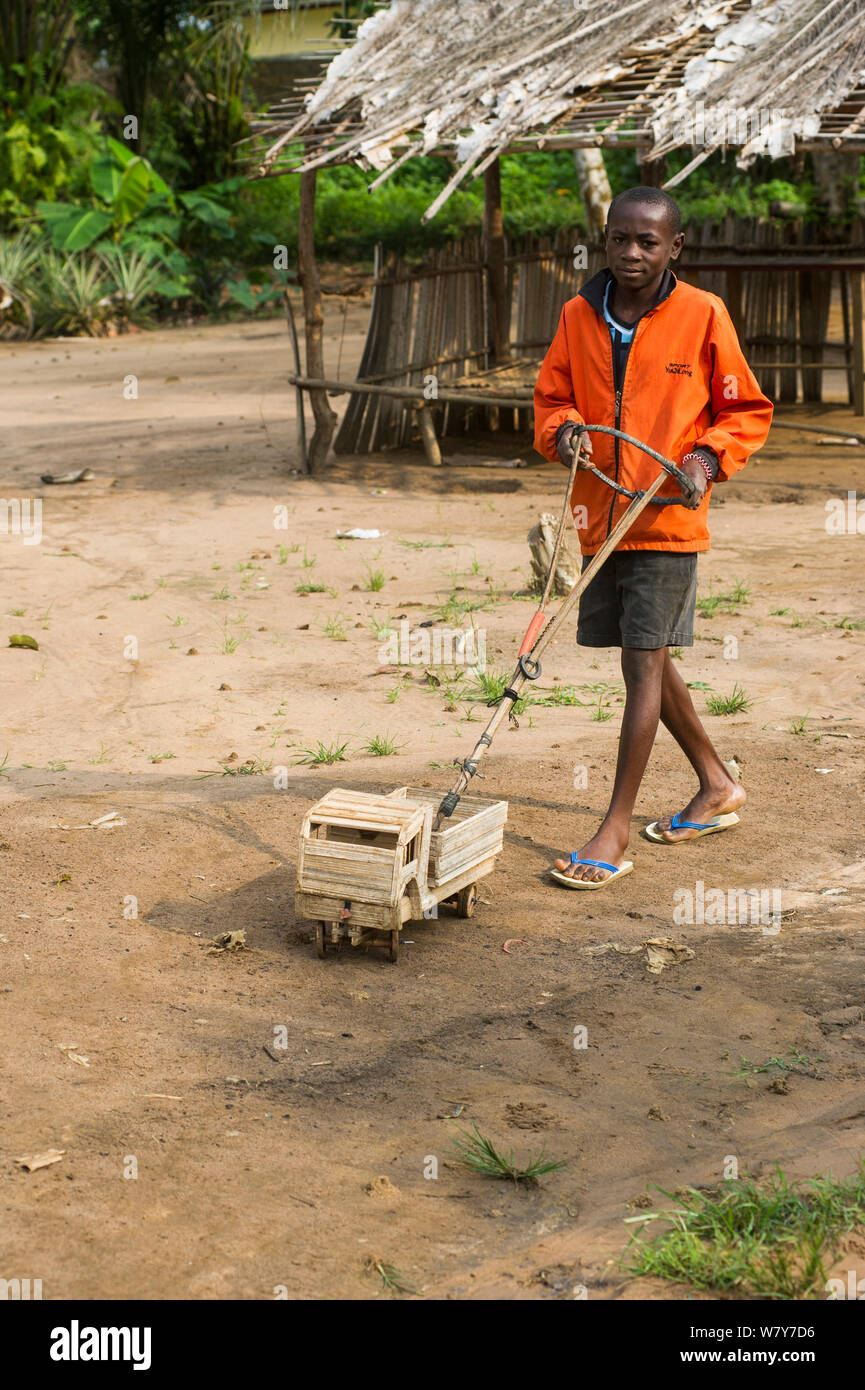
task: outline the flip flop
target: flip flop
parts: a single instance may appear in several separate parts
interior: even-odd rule
[[[595,882],[568,876],[562,871],[550,869],[551,876],[565,887],[580,890],[595,890],[605,887],[616,879],[631,872],[634,864],[630,861],[626,861],[619,867],[607,862],[581,858],[574,852],[569,855],[571,864],[580,864],[603,868],[609,872],[609,876],[603,880]]]
[[[671,845],[678,843],[685,843],[708,834],[717,833],[730,828],[739,823],[739,816],[734,812],[718,816],[708,823],[700,823],[681,820],[682,813],[676,813],[672,818],[670,828],[675,830],[681,828],[693,829],[696,833],[688,837],[686,841],[671,841],[664,839],[663,835],[658,829],[659,822],[654,822],[646,827],[645,832],[648,838],[656,842]]]

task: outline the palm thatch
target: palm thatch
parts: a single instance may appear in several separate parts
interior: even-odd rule
[[[572,0],[395,0],[359,26],[354,43],[338,52],[303,106],[296,98],[274,106],[260,129],[260,144],[270,139],[256,171],[263,176],[351,161],[375,172],[374,187],[413,156],[448,149],[456,159],[455,174],[424,214],[429,220],[465,178],[477,176],[506,149],[636,144],[652,159],[677,146],[700,145],[700,160],[719,144],[741,146],[739,161],[746,165],[760,153],[787,153],[797,141],[865,149],[865,29],[862,0]],[[711,106],[712,124],[700,133],[701,107]]]
[[[678,183],[715,149],[727,144],[740,145],[739,167],[747,168],[758,155],[784,156],[794,153],[797,140],[819,137],[822,112],[836,108],[865,76],[865,8],[860,0],[770,0],[755,4],[745,15],[726,24],[717,34],[710,49],[687,63],[680,86],[663,97],[653,111],[654,155],[659,155],[693,139],[697,103],[702,103],[702,149],[670,184]],[[848,123],[846,134],[862,133],[865,111]],[[836,148],[845,142],[843,134],[829,140]],[[706,106],[710,106],[710,128],[706,124]]]

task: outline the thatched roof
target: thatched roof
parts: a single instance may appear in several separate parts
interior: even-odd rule
[[[273,106],[261,131],[266,150],[258,172],[263,175],[355,161],[384,179],[411,156],[449,149],[457,160],[454,175],[424,215],[431,218],[463,178],[476,176],[505,149],[637,144],[647,159],[682,146],[696,150],[690,169],[720,146],[737,146],[742,168],[763,152],[777,157],[802,147],[865,149],[865,0],[564,0],[395,0],[359,26],[354,43],[340,50],[303,104],[297,99]]]

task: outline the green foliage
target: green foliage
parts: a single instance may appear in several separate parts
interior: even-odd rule
[[[33,330],[33,317],[31,279],[41,251],[41,242],[32,230],[28,229],[10,237],[0,237],[0,298],[7,306],[0,310],[0,330],[7,325],[26,330],[27,337]]]
[[[865,1166],[854,1177],[845,1181],[826,1176],[791,1184],[780,1169],[763,1185],[747,1179],[731,1180],[708,1193],[690,1189],[684,1195],[661,1192],[676,1203],[673,1209],[636,1218],[641,1224],[658,1220],[667,1223],[667,1229],[653,1242],[636,1235],[628,1248],[631,1255],[629,1274],[658,1277],[706,1290],[733,1293],[736,1297],[793,1300],[825,1297],[826,1267],[842,1236],[865,1220]]]
[[[115,324],[148,322],[147,313],[157,302],[185,292],[167,270],[162,260],[150,253],[113,245],[84,253],[61,253],[37,236],[33,228],[9,237],[0,237],[0,292],[12,302],[0,311],[0,333],[9,336],[52,335],[99,335],[111,319]]]
[[[248,312],[274,310],[284,293],[286,273],[274,271],[274,248],[285,246],[289,265],[296,254],[300,177],[291,175],[249,183],[238,171],[248,130],[245,113],[253,104],[248,86],[250,34],[259,9],[247,0],[0,0],[0,233],[13,233],[39,219],[57,255],[42,270],[31,265],[24,288],[19,265],[0,326],[26,332],[32,305],[44,306],[47,284],[62,287],[62,305],[51,321],[78,324],[78,331],[98,331],[104,317],[123,318],[185,298],[185,310],[215,314],[236,308]],[[317,242],[322,259],[370,260],[376,243],[411,260],[463,234],[480,234],[483,211],[482,180],[464,182],[429,225],[420,218],[454,171],[451,159],[427,155],[410,161],[370,195],[370,175],[352,166],[320,170],[316,198]],[[813,221],[817,204],[809,166],[761,159],[747,173],[737,169],[733,151],[715,153],[675,192],[685,218],[768,217],[775,201],[805,204]],[[569,151],[537,151],[501,157],[504,229],[513,238],[585,225],[573,157]],[[78,49],[92,56],[117,98],[97,86],[68,81],[64,69],[73,35]],[[634,150],[615,149],[603,152],[614,193],[641,181]],[[378,0],[334,1],[334,17],[361,18]],[[121,116],[138,120],[134,139],[118,139]],[[669,156],[669,172],[682,167],[692,154],[684,149]],[[17,254],[8,237],[0,248],[0,257]],[[474,606],[450,603],[455,617]],[[291,8],[302,8],[307,0],[290,0]]]
[[[136,141],[138,152],[150,148],[152,128],[149,116],[154,93],[160,88],[167,91],[176,90],[176,48],[183,35],[183,26],[192,19],[196,6],[193,0],[77,0],[75,6],[77,36],[95,54],[105,55],[115,80],[121,109],[126,114],[134,115],[139,123],[140,143]]]
[[[414,158],[372,193],[367,192],[371,176],[353,166],[320,169],[316,197],[317,242],[323,257],[334,259],[370,258],[378,241],[388,250],[413,258],[456,237],[481,232],[483,209],[482,181],[465,181],[428,225],[422,225],[421,216],[453,172],[449,161],[436,155]],[[714,154],[674,192],[685,220],[722,219],[730,212],[739,217],[767,218],[775,200],[814,203],[814,182],[795,175],[790,161],[758,160],[751,172],[737,170],[732,152]],[[585,221],[571,152],[554,150],[501,157],[503,219],[507,235],[518,238],[528,232],[550,234],[560,227],[581,227]],[[237,199],[235,225],[239,248],[246,258],[264,255],[263,248],[285,243],[291,256],[295,255],[300,179],[289,175],[250,183]],[[635,152],[628,150],[603,151],[614,194],[641,182]],[[668,165],[671,173],[691,158],[691,150],[672,153]]]
[[[78,27],[80,39],[94,55],[106,55],[115,80],[123,112],[137,117],[134,151],[144,153],[169,172],[177,189],[195,188],[223,180],[236,172],[242,141],[248,134],[245,110],[252,104],[248,83],[250,21],[257,22],[256,7],[247,0],[78,0]]]
[[[220,182],[236,173],[240,143],[248,133],[245,110],[250,98],[246,85],[249,57],[249,25],[250,5],[244,0],[215,0],[197,6],[197,36],[184,44],[182,51],[183,99],[176,105],[173,115],[174,136],[178,153],[184,163],[188,182],[193,186]]]
[[[183,296],[186,292],[183,284],[168,273],[162,260],[147,251],[118,246],[107,248],[102,254],[102,260],[108,270],[115,288],[112,295],[114,313],[116,317],[136,322],[142,322],[140,310],[144,302],[156,298],[168,299]]]
[[[37,203],[36,211],[47,226],[56,249],[68,252],[81,251],[109,238],[130,245],[130,233],[134,233],[136,249],[171,250],[175,241],[193,242],[197,223],[208,229],[217,228],[222,235],[231,235],[229,212],[219,200],[222,188],[201,189],[176,195],[146,158],[136,154],[121,141],[108,137],[98,155],[90,161],[90,205],[43,201]]]
[[[238,279],[232,247],[234,236],[230,203],[245,180],[236,178],[175,194],[148,159],[136,154],[123,143],[108,136],[90,163],[89,203],[38,202],[37,209],[56,249],[70,253],[87,250],[112,255],[115,267],[123,262],[134,267],[137,280],[143,275],[145,259],[150,269],[149,280],[166,299],[192,295],[194,305],[215,313],[224,301],[234,301],[252,309],[282,296],[284,280],[258,273],[259,294],[254,294],[249,278]],[[151,265],[157,258],[162,263],[160,273]]]
[[[97,258],[85,259],[79,256],[63,256],[49,249],[41,259],[40,272],[34,287],[34,311],[42,332],[51,335],[93,335],[98,333],[107,316],[107,310],[110,305],[109,293],[111,287],[103,265]]]
[[[99,140],[99,127],[91,115],[97,103],[110,108],[112,104],[105,94],[90,86],[77,85],[64,88],[55,96],[40,94],[26,99],[0,86],[0,230],[14,231],[30,218],[37,200],[55,198],[66,193],[77,194],[86,188],[86,168]]]
[[[73,41],[72,23],[73,17],[72,7],[64,0],[0,0],[0,86],[7,100],[13,96],[26,103],[40,93],[50,97],[56,92],[63,80],[64,69]]]

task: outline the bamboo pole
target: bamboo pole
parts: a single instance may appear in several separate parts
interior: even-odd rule
[[[321,378],[298,377],[290,373],[287,380],[311,392],[324,390],[334,394],[355,393],[385,396],[411,401],[418,400],[427,400],[423,388],[403,386],[380,386],[359,381],[350,383]],[[475,393],[439,388],[434,400],[463,405],[469,404],[523,408],[531,403],[531,397],[528,393],[518,398],[514,395],[503,396],[492,393]]]

